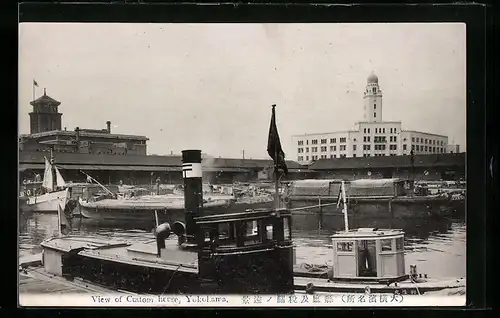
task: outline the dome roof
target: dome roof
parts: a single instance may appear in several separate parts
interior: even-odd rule
[[[367,81],[369,83],[378,83],[378,77],[373,73],[372,73],[368,76]]]

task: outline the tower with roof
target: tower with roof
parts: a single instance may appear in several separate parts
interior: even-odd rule
[[[372,72],[367,79],[367,85],[364,94],[364,121],[371,122],[382,122],[382,92],[380,89],[378,82],[378,77]]]
[[[30,133],[32,134],[49,131],[61,130],[62,122],[62,113],[59,114],[58,107],[61,103],[46,94],[46,90],[44,87],[44,95],[29,103],[33,106],[33,111],[29,113],[30,119]]]

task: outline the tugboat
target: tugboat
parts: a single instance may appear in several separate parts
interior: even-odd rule
[[[104,240],[96,237],[68,235],[46,239],[41,245],[43,249],[43,269],[46,273],[71,279],[78,278],[107,287],[112,290],[123,290],[132,292],[152,294],[175,293],[212,294],[246,293],[294,293],[293,266],[293,248],[291,228],[291,215],[287,210],[271,209],[230,214],[204,215],[203,202],[201,156],[201,150],[186,150],[182,152],[183,163],[185,222],[165,223],[158,225],[155,230],[156,244],[133,244],[129,242]],[[172,233],[177,236],[177,240],[168,239]]]
[[[333,267],[321,270],[310,272],[299,267],[295,269],[295,289],[300,290],[336,293],[363,293],[367,292],[376,293],[423,294],[427,292],[444,290],[454,288],[465,288],[465,278],[440,279],[430,278],[425,274],[417,273],[416,265],[410,265],[410,274],[405,273],[404,234],[403,230],[393,229],[359,228],[355,230],[348,230],[348,220],[345,183],[341,182],[341,196],[343,207],[345,230],[338,232],[331,236],[333,255]]]

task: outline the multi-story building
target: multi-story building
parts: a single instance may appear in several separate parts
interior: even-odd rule
[[[33,112],[30,113],[30,134],[20,135],[19,140],[19,150],[24,151],[44,151],[69,152],[95,154],[128,155],[147,155],[147,137],[143,136],[116,134],[111,134],[111,121],[106,122],[106,128],[102,129],[81,129],[77,126],[73,131],[61,129],[62,123],[62,113],[59,112],[58,107],[61,103],[47,95],[44,88],[44,95],[30,103],[33,107]]]
[[[403,130],[401,121],[383,121],[382,112],[382,92],[379,86],[378,77],[373,73],[368,77],[366,88],[364,92],[364,116],[363,121],[357,122],[355,130],[299,135],[292,136],[294,146],[296,150],[295,157],[299,163],[306,164],[319,159],[333,158],[408,155],[412,149],[415,154],[436,154],[449,152],[447,136],[417,131]]]

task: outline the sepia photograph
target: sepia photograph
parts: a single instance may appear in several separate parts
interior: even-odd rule
[[[19,306],[200,307],[466,306],[466,24],[458,23],[65,23],[19,23],[18,160],[18,282]]]

